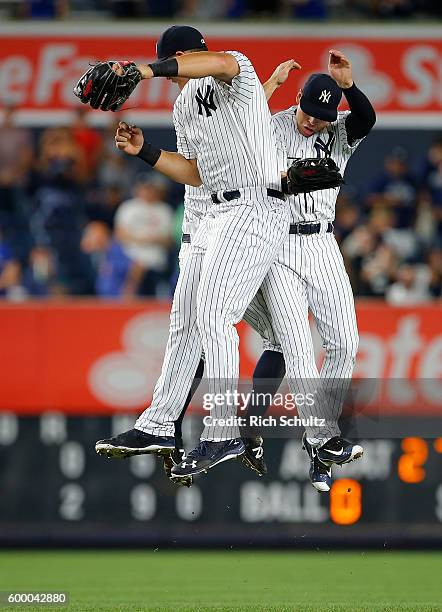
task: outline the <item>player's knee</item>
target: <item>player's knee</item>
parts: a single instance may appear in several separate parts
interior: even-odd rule
[[[194,317],[190,311],[179,310],[171,311],[169,330],[171,334],[178,334],[187,332],[191,328],[194,323]]]
[[[354,359],[356,358],[357,350],[358,352],[359,342],[359,335],[357,331],[356,331],[351,334],[351,336],[347,337],[345,343],[345,348],[347,353]]]
[[[201,335],[213,335],[216,331],[217,325],[219,324],[219,320],[209,309],[199,308],[197,310],[197,315],[196,319],[198,328]]]
[[[217,312],[211,309],[198,308],[197,313],[197,325],[201,336],[215,338],[220,337],[230,333],[233,326],[228,316],[222,312]]]
[[[359,336],[357,331],[353,331],[353,334],[341,334],[328,343],[325,347],[327,353],[337,352],[349,359],[355,360],[359,345]]]

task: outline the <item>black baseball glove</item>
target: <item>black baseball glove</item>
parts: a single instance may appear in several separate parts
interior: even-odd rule
[[[345,182],[336,163],[330,158],[306,158],[293,161],[287,172],[287,180],[283,182],[283,191],[291,195],[338,187],[345,183]]]
[[[74,93],[83,103],[88,104],[95,109],[100,109],[104,111],[118,111],[131,94],[141,79],[141,73],[133,62],[125,62],[108,61],[106,62],[100,62],[91,67],[79,80],[77,84],[74,88]],[[112,68],[117,63],[124,72],[120,77]]]

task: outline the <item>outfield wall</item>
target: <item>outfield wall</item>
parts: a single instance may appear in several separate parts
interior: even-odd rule
[[[229,23],[215,26],[198,24],[213,50],[240,49],[251,58],[261,79],[266,80],[278,63],[292,57],[302,64],[302,71],[291,76],[291,85],[280,89],[272,98],[271,109],[277,111],[293,103],[293,90],[297,91],[310,72],[326,71],[329,48],[340,48],[352,59],[356,81],[369,96],[378,112],[380,127],[419,127],[431,129],[442,124],[442,106],[440,65],[442,54],[441,29],[436,26],[322,26],[306,24],[301,27],[292,25],[251,25]],[[79,104],[72,92],[72,87],[91,61],[111,58],[132,59],[141,62],[153,61],[155,54],[155,41],[166,26],[159,24],[124,24],[124,28],[113,24],[7,24],[0,25],[2,41],[0,52],[0,79],[4,99],[20,108],[20,120],[33,125],[64,123],[69,120],[70,112]],[[177,92],[175,86],[163,78],[141,83],[126,106],[132,108],[125,116],[144,125],[171,126],[170,109]],[[108,122],[109,115],[98,111],[93,118],[96,123]]]
[[[391,308],[380,302],[359,302],[357,309],[361,340],[355,376],[369,382],[369,398],[362,406],[355,400],[341,421],[346,436],[361,440],[366,452],[360,461],[335,470],[331,494],[320,494],[309,484],[309,459],[301,447],[302,427],[294,425],[265,436],[265,453],[270,473],[261,479],[238,462],[229,462],[198,478],[190,489],[175,486],[165,478],[161,461],[151,455],[110,461],[94,453],[95,440],[132,428],[137,413],[149,398],[160,367],[167,334],[169,303],[145,302],[126,304],[75,301],[0,305],[0,466],[0,546],[224,546],[270,546],[294,548],[323,545],[335,547],[364,546],[384,547],[411,546],[440,547],[442,543],[442,461],[441,390],[442,334],[440,305],[415,308]],[[260,341],[245,325],[240,326],[243,377],[249,375],[261,351]],[[196,399],[184,423],[184,437],[187,450],[197,445],[204,415]],[[313,335],[320,360],[320,340],[313,329]],[[270,410],[270,415],[278,419],[281,411]],[[357,397],[359,380],[352,389]]]
[[[0,410],[11,410],[19,414],[38,414],[49,410],[70,414],[113,414],[117,412],[138,413],[150,399],[155,382],[159,375],[168,334],[170,303],[144,300],[128,303],[103,302],[95,300],[28,302],[18,305],[0,304],[0,363]],[[357,308],[360,343],[355,372],[355,378],[386,379],[438,379],[442,372],[442,310],[440,304],[409,308],[395,308],[376,301],[358,301]],[[241,376],[249,378],[262,351],[260,338],[245,323],[239,325],[241,358]],[[323,357],[320,338],[312,324],[313,337],[319,364]],[[416,402],[413,396],[410,404],[403,409],[411,413]],[[432,413],[430,392],[427,412]],[[392,408],[395,414],[401,410]],[[436,400],[436,409],[441,407]]]

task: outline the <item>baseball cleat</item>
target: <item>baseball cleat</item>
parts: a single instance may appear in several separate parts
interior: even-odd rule
[[[323,463],[329,466],[333,464],[342,465],[350,462],[359,458],[363,455],[364,450],[362,446],[353,443],[340,437],[337,436],[327,441],[324,445],[316,449],[316,453],[319,460]]]
[[[319,457],[314,457],[311,461],[310,465],[309,474],[310,479],[312,484],[314,488],[321,492],[326,492],[330,491],[331,486],[332,482],[332,474],[331,467],[324,464],[317,458]]]
[[[171,473],[173,467],[184,461],[186,457],[184,448],[175,448],[173,452],[169,455],[162,456],[163,464],[163,468],[167,477],[175,484],[184,486],[189,487],[193,484],[193,476],[173,477]]]
[[[244,453],[245,449],[243,441],[239,438],[236,439],[218,442],[208,441],[201,441],[197,447],[190,452],[184,460],[180,464],[173,467],[171,471],[171,477],[173,478],[198,474],[207,471],[220,463],[240,457]]]
[[[132,429],[128,431],[111,438],[97,441],[95,447],[97,453],[104,456],[122,458],[137,455],[153,453],[160,454],[169,454],[175,449],[175,441],[173,437],[165,437],[157,436],[145,433],[137,429]]]
[[[245,447],[245,451],[242,457],[242,460],[245,465],[254,471],[260,476],[267,474],[267,467],[264,458],[263,439],[260,435],[255,437],[247,438],[242,438]]]
[[[317,449],[308,442],[304,432],[302,443],[303,447],[307,452],[310,458],[310,463],[309,474],[310,480],[314,488],[321,492],[326,492],[330,491],[332,480],[332,476],[331,467],[321,462],[317,456]]]

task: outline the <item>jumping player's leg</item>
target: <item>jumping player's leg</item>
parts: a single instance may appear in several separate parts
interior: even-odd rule
[[[202,268],[203,254],[192,252],[182,267],[175,292],[171,311],[169,336],[161,373],[154,389],[152,405],[144,411],[136,421],[135,428],[147,433],[158,436],[174,436],[175,422],[179,417],[185,403],[202,355],[202,346],[196,319],[196,301],[197,289]]]
[[[336,464],[343,464],[363,456],[363,449],[360,445],[344,439],[340,435],[339,420],[344,402],[349,388],[358,346],[358,335],[353,295],[342,257],[335,239],[333,233],[322,233],[317,235],[299,237],[306,264],[304,278],[306,283],[309,306],[314,318],[325,349],[325,359],[321,369],[322,385],[327,398],[328,419],[332,426],[334,422],[335,435],[319,448],[314,448],[305,440],[304,446],[311,458],[310,478],[315,487],[322,491],[329,491],[331,484],[331,465]]]
[[[109,439],[101,440],[96,443],[96,451],[107,456],[127,456],[155,452],[168,455],[174,452],[176,446],[174,437],[175,421],[179,416],[185,403],[202,355],[202,347],[196,323],[196,295],[204,254],[204,248],[191,248],[189,244],[183,243],[180,252],[180,272],[171,311],[169,336],[161,374],[155,386],[151,407],[145,410],[136,423],[134,429]]]
[[[325,381],[332,418],[338,421],[350,383],[355,363],[359,340],[353,294],[350,282],[339,247],[332,232],[316,237],[307,237],[304,241],[304,253],[309,262],[316,265],[307,266],[310,272],[306,277],[308,302],[325,350],[325,358],[320,372],[321,378]]]
[[[269,400],[277,391],[285,375],[285,362],[281,346],[273,325],[270,314],[260,288],[248,307],[243,318],[262,339],[263,352],[255,367],[253,374],[253,388],[255,393],[247,407],[244,417],[255,416],[263,416],[271,404]],[[263,399],[263,403],[257,402],[254,396],[258,393],[262,395],[258,396]],[[259,435],[258,429],[255,435]]]
[[[263,295],[271,315],[274,328],[283,350],[286,364],[288,383],[292,394],[302,394],[307,400],[297,404],[298,413],[305,423],[310,423],[306,427],[306,434],[311,443],[315,446],[321,445],[336,434],[333,422],[330,422],[327,403],[322,390],[318,371],[315,361],[313,345],[308,318],[308,302],[305,284],[300,275],[279,260],[272,266],[263,283],[262,288]],[[311,417],[316,417],[317,423],[311,423]],[[315,398],[312,405],[310,398]],[[298,253],[299,258],[303,255]]]
[[[260,397],[264,398],[263,402],[252,399],[244,416],[263,416],[271,404],[270,398],[274,396],[281,384],[286,372],[285,360],[283,353],[277,350],[272,350],[266,349],[262,354],[256,365],[252,376],[254,395],[260,394]],[[252,425],[250,428],[253,436],[255,429]],[[257,427],[255,435],[259,434],[259,429]]]
[[[272,397],[278,389],[285,374],[285,364],[283,354],[273,329],[270,316],[260,291],[259,290],[244,314],[244,319],[262,338],[264,350],[254,369],[253,376],[253,389],[264,398]],[[265,474],[267,470],[264,459],[263,442],[258,429],[247,428],[247,430],[242,436],[246,448],[243,458],[245,464],[260,475]],[[177,463],[183,453],[184,446],[182,439],[182,423],[187,409],[204,373],[204,361],[201,360],[184,406],[179,417],[175,423],[175,439],[176,447],[175,456],[165,457],[164,462],[167,476],[170,477],[173,465]],[[263,416],[271,403],[257,403],[254,397],[246,409],[244,416]],[[183,480],[182,484],[190,486],[189,482]]]
[[[168,478],[171,478],[171,472],[173,467],[185,459],[185,451],[182,433],[182,425],[185,414],[189,406],[193,396],[199,385],[203,376],[204,370],[204,360],[201,358],[185,403],[179,416],[175,422],[175,450],[169,455],[163,456],[163,465],[165,473]],[[180,479],[175,478],[173,479],[176,484],[180,484],[189,487],[192,485],[193,480],[193,476],[186,476]]]
[[[268,470],[265,462],[263,440],[259,423],[259,418],[264,416],[285,375],[285,362],[281,347],[272,324],[271,317],[260,289],[245,312],[244,319],[261,337],[263,345],[263,352],[255,367],[253,374],[253,394],[245,409],[240,415],[246,419],[247,425],[241,429],[241,436],[245,445],[245,451],[242,459],[245,464],[260,475],[264,475]]]
[[[205,360],[201,359],[198,365],[198,367],[192,382],[192,384],[185,402],[180,414],[175,422],[175,437],[176,443],[179,448],[183,448],[182,431],[182,425],[187,409],[189,406],[193,396],[199,385],[202,379],[204,372],[204,361]]]
[[[209,391],[214,400],[210,415],[205,424],[200,443],[188,456],[184,462],[172,470],[172,475],[180,476],[199,473],[227,460],[241,456],[244,452],[244,444],[239,436],[239,426],[225,420],[236,416],[236,398],[239,372],[239,340],[235,326],[243,317],[248,305],[256,294],[265,275],[275,258],[288,229],[288,210],[279,200],[269,200],[250,203],[241,202],[236,205],[223,205],[213,210],[214,216],[210,224],[208,246],[204,260],[197,300],[197,319],[204,350]]]
[[[206,371],[210,391],[214,396],[236,390],[239,373],[239,341],[235,326],[243,317],[248,305],[256,294],[269,268],[276,257],[288,225],[286,209],[279,202],[275,207],[246,204],[227,207],[214,218],[209,237],[208,246],[203,265],[197,300],[198,313],[197,317],[206,359]],[[239,434],[238,427],[208,426],[203,431],[202,440],[219,441],[237,438]],[[212,416],[218,420],[236,414],[235,407],[226,402],[221,405],[214,405]]]

